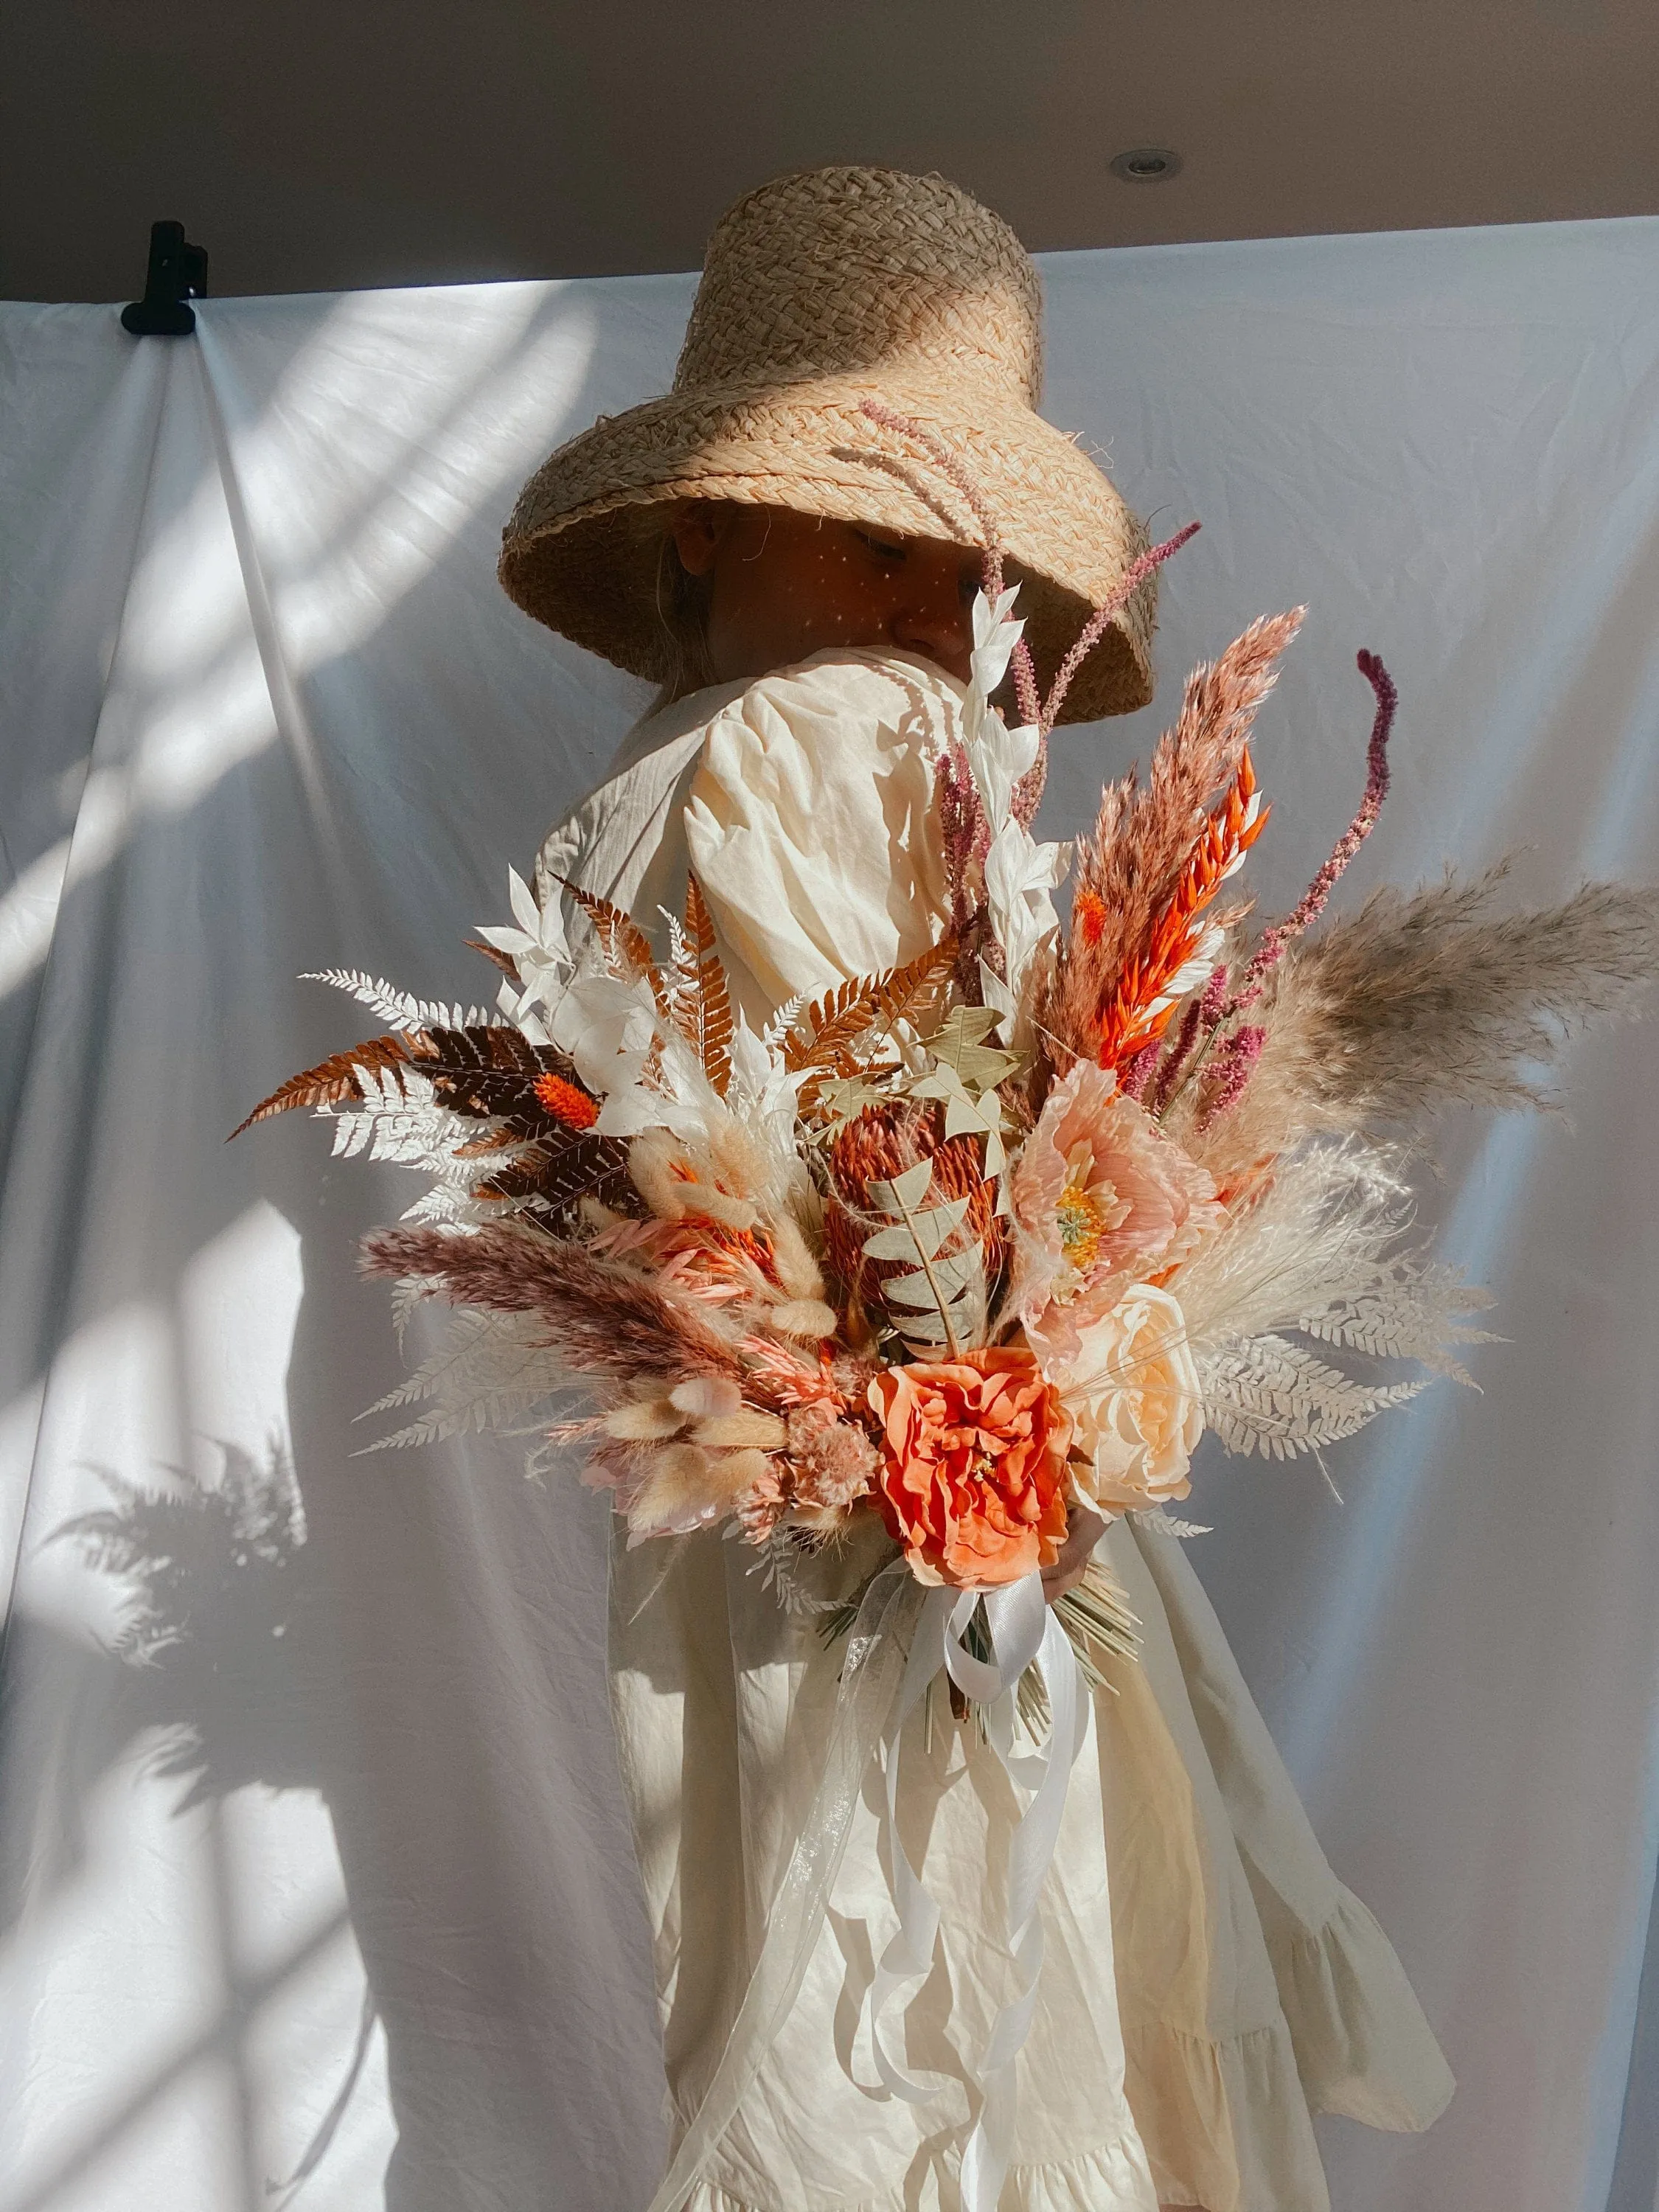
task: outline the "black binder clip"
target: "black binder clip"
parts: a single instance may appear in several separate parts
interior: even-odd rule
[[[194,332],[197,319],[186,300],[207,296],[207,251],[187,242],[182,222],[164,221],[153,223],[144,298],[125,307],[120,318],[123,327],[133,335],[185,336]]]

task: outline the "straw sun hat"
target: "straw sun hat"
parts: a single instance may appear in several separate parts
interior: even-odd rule
[[[1148,542],[1114,487],[1074,443],[1034,412],[1041,388],[1041,294],[1034,266],[1008,225],[944,179],[857,166],[786,175],[748,194],[726,213],[714,232],[671,392],[597,424],[555,452],[524,489],[505,533],[500,580],[526,612],[629,671],[662,682],[676,650],[661,610],[662,557],[670,502],[692,497],[782,507],[905,533],[981,544],[984,532],[939,453],[947,448],[974,482],[1003,549],[1024,573],[1019,603],[1041,678],[1046,676]],[[1060,719],[1074,722],[1135,709],[1149,701],[1155,585],[1150,576],[1104,634],[1074,678]],[[927,434],[922,440],[864,412],[866,399],[901,414]]]

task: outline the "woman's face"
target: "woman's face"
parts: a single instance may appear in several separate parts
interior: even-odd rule
[[[685,570],[710,580],[707,645],[714,682],[754,678],[832,647],[901,650],[930,659],[964,683],[969,676],[970,609],[982,574],[980,552],[949,543],[777,509],[693,501],[677,507],[670,527]]]

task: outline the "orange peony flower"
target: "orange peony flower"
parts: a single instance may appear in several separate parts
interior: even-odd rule
[[[1066,1534],[1066,1482],[1070,1420],[1027,1349],[971,1350],[953,1359],[884,1369],[869,1385],[868,1402],[883,1423],[884,1442],[878,1480],[884,1516],[921,1581],[971,1588],[1006,1584],[1055,1560]]]

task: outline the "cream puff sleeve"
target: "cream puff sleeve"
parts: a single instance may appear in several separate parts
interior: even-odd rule
[[[837,650],[754,683],[709,723],[684,815],[690,861],[701,883],[745,1012],[754,1022],[799,991],[814,995],[845,980],[916,957],[943,933],[948,918],[941,842],[933,791],[934,763],[957,725],[963,689],[944,672],[921,659]]]

